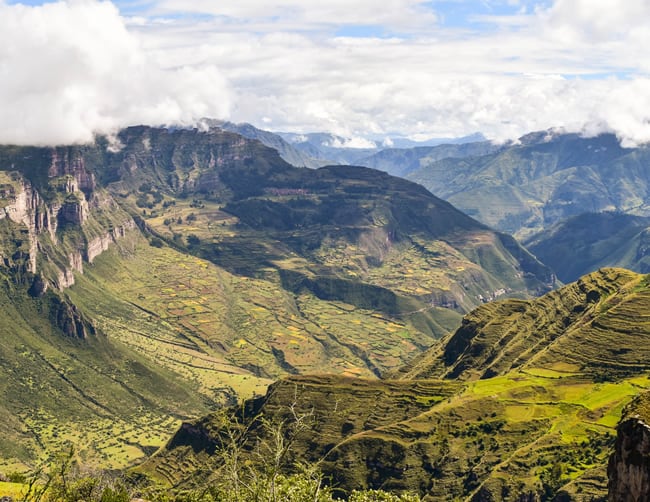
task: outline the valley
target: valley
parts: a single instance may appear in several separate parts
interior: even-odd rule
[[[568,250],[580,247],[544,233],[529,245],[556,266],[568,284],[560,289],[554,272],[510,236],[480,223],[415,183],[370,168],[349,166],[294,167],[257,141],[215,127],[207,131],[132,126],[111,140],[99,136],[94,144],[54,148],[0,147],[1,356],[3,437],[0,472],[30,472],[72,447],[76,461],[99,469],[126,469],[164,490],[187,490],[217,482],[222,466],[217,445],[234,430],[242,433],[242,456],[252,463],[256,443],[269,439],[266,424],[290,424],[297,414],[309,417],[309,426],[294,437],[286,468],[294,461],[315,463],[339,496],[354,489],[411,492],[432,500],[512,500],[523,495],[546,500],[559,496],[599,500],[607,494],[607,465],[623,408],[650,385],[650,356],[644,348],[650,287],[647,277],[615,267],[589,273],[592,264],[605,267],[613,254],[636,259],[614,263],[634,268],[644,266],[643,240],[634,238],[636,248],[622,249],[631,235],[643,235],[646,219],[634,216],[628,230],[612,215],[611,230],[588,238],[570,229],[575,240],[595,242],[581,257],[594,256],[584,268],[561,262]],[[446,156],[430,162],[492,162],[504,168],[507,148],[482,143],[436,147]],[[602,227],[603,212],[577,227]],[[518,148],[543,148],[534,140]]]
[[[231,133],[163,130],[138,127],[122,132],[122,150],[113,153],[101,137],[95,145],[49,149],[1,148],[3,187],[3,246],[6,314],[5,411],[10,425],[3,470],[32,468],[69,444],[78,444],[80,460],[97,466],[122,467],[141,460],[161,445],[178,420],[200,415],[213,408],[264,393],[271,381],[287,375],[320,372],[372,378],[395,370],[457,325],[463,313],[495,296],[529,296],[553,287],[553,275],[507,235],[492,232],[414,184],[363,168],[296,169],[282,161],[275,151]],[[32,366],[8,364],[18,351],[34,358]],[[57,403],[46,404],[53,394],[48,375],[58,375]],[[8,398],[11,392],[32,398],[19,402]],[[108,392],[120,405],[104,402]],[[148,438],[143,424],[161,424],[150,429]],[[69,424],[64,431],[56,420]]]
[[[294,454],[298,460],[317,462],[340,490],[356,487],[416,491],[432,500],[511,500],[524,495],[544,500],[559,496],[599,500],[607,494],[606,468],[623,408],[632,398],[650,387],[650,358],[638,342],[648,336],[649,318],[638,319],[638,312],[647,312],[650,290],[647,277],[609,268],[531,302],[515,300],[483,306],[465,318],[462,328],[396,374],[382,381],[333,377],[291,377],[272,385],[264,398],[248,402],[233,415],[254,433],[246,437],[253,445],[265,431],[255,423],[260,420],[287,421],[293,413],[309,413],[313,427],[295,439]],[[163,452],[152,459],[142,468],[175,486],[201,479],[206,484],[219,465],[219,457],[210,455],[222,432],[218,413],[183,427]],[[495,316],[494,309],[505,309]]]

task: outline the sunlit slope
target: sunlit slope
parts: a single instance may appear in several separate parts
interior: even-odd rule
[[[619,269],[604,269],[534,301],[509,300],[480,307],[465,318],[462,327],[438,348],[426,353],[398,374],[400,380],[342,381],[327,377],[293,377],[274,385],[265,398],[248,404],[250,411],[244,419],[254,424],[258,414],[272,421],[288,419],[292,402],[299,412],[314,413],[314,429],[296,444],[296,457],[318,462],[342,490],[369,487],[417,491],[433,500],[517,500],[522,494],[548,499],[564,493],[577,499],[606,496],[607,486],[606,465],[623,407],[638,393],[649,388],[650,354],[646,349],[649,334],[650,290],[647,277]],[[210,458],[210,439],[219,433],[219,426],[208,418],[180,431],[163,452],[147,465],[149,472],[170,482],[183,484],[210,477],[200,466],[207,461],[218,464],[219,458]],[[375,395],[375,403],[368,404],[368,395]]]
[[[650,332],[650,293],[647,277],[622,269],[602,269],[543,297],[532,301],[509,300],[482,306],[466,316],[460,329],[442,345],[433,349],[407,368],[408,378],[429,377],[471,379],[503,374],[512,369],[545,368],[584,374],[595,379],[614,379],[648,369],[647,363],[650,359],[650,350],[645,342]]]
[[[264,392],[271,379],[293,373],[320,371],[367,376],[397,368],[418,348],[411,341],[422,337],[412,325],[341,302],[325,302],[306,291],[295,296],[283,289],[279,278],[258,279],[231,274],[209,262],[167,247],[157,248],[140,238],[131,251],[110,250],[96,260],[70,292],[71,296],[95,321],[104,332],[145,355],[199,383],[203,393],[212,399],[242,397]]]
[[[176,375],[101,333],[90,334],[85,338],[67,337],[51,319],[62,311],[58,298],[48,294],[38,299],[30,298],[23,288],[14,286],[4,276],[0,292],[0,364],[1,426],[0,456],[5,464],[36,466],[48,456],[67,449],[73,443],[79,456],[90,465],[124,466],[149,454],[162,444],[167,433],[178,421],[208,409],[207,402],[198,398],[193,384],[184,382]]]

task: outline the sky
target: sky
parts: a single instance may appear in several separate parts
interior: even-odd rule
[[[406,137],[417,140],[462,136],[479,132],[496,141],[515,139],[528,132],[553,128],[590,135],[614,131],[625,146],[650,142],[650,0],[311,0],[21,0],[0,0],[0,143],[55,144],[88,142],[98,133],[108,134],[132,124],[197,126],[203,117],[250,123],[266,130],[294,132],[331,132],[347,138],[349,146],[366,146],[370,138]]]

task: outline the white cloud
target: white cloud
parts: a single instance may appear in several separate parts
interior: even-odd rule
[[[551,28],[564,33],[575,39],[585,38],[594,41],[609,41],[614,37],[625,37],[632,29],[640,27],[647,28],[647,20],[650,15],[650,2],[646,0],[627,0],[620,2],[609,0],[556,0],[552,6],[542,13]]]
[[[498,140],[515,138],[530,131],[560,126],[572,131],[614,130],[627,142],[649,141],[648,120],[650,105],[650,33],[642,22],[650,16],[648,0],[633,0],[618,5],[608,0],[558,0],[544,3],[502,0],[490,3],[522,7],[514,15],[491,18],[492,29],[446,28],[427,4],[437,7],[447,2],[424,2],[420,0],[389,0],[378,7],[375,0],[315,2],[304,0],[260,1],[157,0],[149,10],[124,19],[111,3],[86,0],[54,3],[38,8],[7,6],[0,1],[0,81],[0,141],[41,142],[83,141],[96,131],[137,123],[191,123],[196,117],[209,116],[250,122],[258,126],[296,132],[327,131],[363,144],[363,138],[396,134],[411,137],[452,137],[479,132]],[[410,33],[389,38],[337,36],[340,27],[354,28],[357,23],[384,25],[389,33]]]
[[[198,13],[231,18],[247,24],[264,19],[271,19],[276,29],[299,26],[306,30],[316,25],[376,25],[403,30],[435,23],[437,18],[432,10],[426,6],[427,0],[383,0],[380,4],[375,0],[333,0],[321,1],[289,0],[249,0],[227,1],[201,0],[158,0],[152,12],[162,14],[172,12]]]
[[[336,148],[357,149],[374,149],[378,146],[373,142],[364,138],[356,136],[347,138],[335,137],[324,145],[325,146]]]
[[[390,148],[394,146],[394,144],[393,140],[389,137],[388,136],[384,138],[381,144],[383,148]]]
[[[152,62],[140,43],[127,29],[115,6],[111,3],[88,0],[51,3],[38,7],[0,4],[0,108],[2,115],[0,122],[0,141],[4,143],[25,143],[52,144],[90,141],[94,132],[104,132],[135,123],[163,124],[168,123],[190,123],[196,118],[207,115],[224,116],[229,110],[229,92],[222,76],[212,63],[201,67],[181,66],[164,69]]]

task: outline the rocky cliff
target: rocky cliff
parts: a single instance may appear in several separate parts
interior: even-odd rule
[[[11,230],[12,238],[6,235],[0,247],[0,256],[5,267],[26,280],[31,280],[31,292],[39,296],[50,287],[61,290],[74,284],[74,272],[83,272],[83,262],[90,262],[136,225],[131,217],[121,209],[107,192],[97,187],[94,176],[85,166],[84,159],[80,152],[67,148],[39,149],[35,152],[13,152],[12,162],[8,165],[0,161],[0,220],[4,220],[5,231]]]
[[[610,459],[608,469],[609,484],[608,489],[608,499],[612,502],[640,502],[650,500],[650,425],[647,425],[650,421],[650,397],[647,393],[640,396],[627,406],[623,413],[623,417],[617,428],[617,436],[615,450]]]

